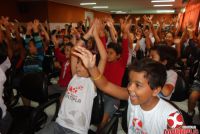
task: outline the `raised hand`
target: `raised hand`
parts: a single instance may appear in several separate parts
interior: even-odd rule
[[[72,52],[72,54],[73,54],[79,57],[82,61],[84,65],[87,69],[91,69],[91,68],[95,67],[96,57],[96,55],[93,55],[90,51],[85,48],[80,46],[76,46],[76,48],[75,46]]]
[[[132,22],[131,18],[130,20],[126,20],[130,17],[126,17],[126,19],[125,20],[121,19],[120,20],[121,31],[126,34],[128,34],[129,33]]]
[[[2,23],[4,26],[8,26],[9,24],[9,17],[5,17],[3,16],[1,17]]]
[[[32,22],[28,22],[27,25],[27,34],[30,34],[33,27],[33,23]]]
[[[135,19],[137,23],[140,19],[140,17],[137,17]]]
[[[143,18],[145,22],[152,24],[152,20],[153,16],[152,14],[150,17],[147,17],[145,14],[143,17]]]
[[[39,20],[35,19],[33,22],[33,31],[35,32],[39,32],[39,27],[40,23]]]

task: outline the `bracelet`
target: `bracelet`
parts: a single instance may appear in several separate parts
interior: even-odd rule
[[[94,80],[92,81],[96,81],[100,79],[101,79],[102,75],[103,74],[98,74],[100,75],[95,78],[91,78]]]

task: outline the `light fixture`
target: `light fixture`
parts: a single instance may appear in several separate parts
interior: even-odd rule
[[[156,10],[157,13],[175,13],[175,10]]]
[[[175,2],[175,0],[152,0],[151,2],[153,3],[158,2]]]
[[[124,12],[123,11],[119,12],[116,12],[116,14],[126,14],[128,12]]]
[[[128,12],[117,10],[119,11],[110,11],[110,12],[118,14],[126,14]]]
[[[152,5],[155,7],[172,7],[174,5],[171,4],[167,4],[169,5]]]
[[[182,8],[181,11],[183,13],[185,13],[186,9],[184,8]]]
[[[102,9],[109,8],[108,6],[93,6],[93,8],[97,9],[104,8]]]
[[[96,5],[96,3],[92,2],[94,3],[90,2],[92,3],[80,3],[80,5]]]

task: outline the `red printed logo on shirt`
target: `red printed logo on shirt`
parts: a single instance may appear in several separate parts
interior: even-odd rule
[[[143,134],[147,134],[147,132],[146,131],[142,129],[143,125],[142,121],[137,118],[133,118],[132,123],[130,127],[130,128],[133,133]]]
[[[183,125],[184,121],[184,120],[181,114],[177,111],[178,112],[171,113],[168,118],[167,121],[168,127],[171,128],[179,128]]]
[[[132,124],[134,128],[141,129],[143,125],[141,120],[140,120],[136,118],[134,118],[132,122]]]

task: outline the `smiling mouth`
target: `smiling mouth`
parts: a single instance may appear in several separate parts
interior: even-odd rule
[[[138,98],[135,93],[130,93],[130,96],[131,100],[137,99]]]

